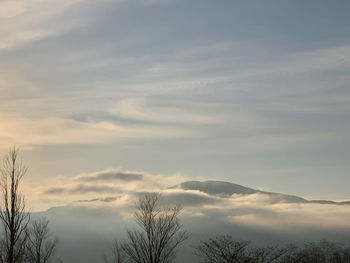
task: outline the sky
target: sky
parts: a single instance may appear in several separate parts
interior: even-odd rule
[[[10,146],[17,144],[30,171],[25,179],[27,194],[34,187],[45,194],[59,180],[75,180],[85,174],[94,174],[111,169],[154,175],[166,187],[188,180],[222,180],[264,190],[298,195],[308,198],[342,200],[349,199],[350,113],[350,30],[349,1],[297,1],[273,0],[266,1],[154,0],[0,0],[0,154],[4,155]],[[47,207],[55,203],[43,204],[39,196],[37,207]]]

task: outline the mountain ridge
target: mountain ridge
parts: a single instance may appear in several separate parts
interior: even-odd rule
[[[197,181],[186,181],[168,188],[169,189],[195,190],[211,195],[214,195],[222,197],[228,197],[234,194],[247,195],[259,193],[260,194],[264,194],[276,199],[276,202],[293,203],[308,203],[323,204],[346,205],[350,205],[350,201],[345,201],[339,202],[328,200],[310,200],[294,195],[285,194],[276,192],[269,192],[251,188],[247,187],[237,184],[224,181],[207,180],[205,181]]]

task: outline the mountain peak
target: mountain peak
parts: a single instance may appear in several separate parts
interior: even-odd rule
[[[350,201],[341,202],[337,202],[325,200],[308,200],[298,196],[272,192],[267,192],[254,189],[237,184],[232,183],[223,181],[206,180],[208,181],[187,181],[168,188],[171,189],[196,190],[211,195],[219,196],[224,197],[228,197],[234,194],[243,195],[247,195],[259,193],[260,194],[267,195],[269,198],[271,203],[314,203],[323,204],[346,205],[350,205]]]
[[[256,193],[261,191],[257,190],[239,185],[223,181],[214,181],[210,180],[208,181],[187,181],[169,188],[170,189],[196,190],[206,193],[210,195],[223,195],[225,196],[235,194],[251,194]]]

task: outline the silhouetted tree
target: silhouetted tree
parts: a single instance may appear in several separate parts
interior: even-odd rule
[[[174,259],[176,250],[179,245],[188,238],[188,234],[183,229],[178,217],[182,209],[180,206],[176,206],[166,209],[162,209],[159,207],[159,203],[161,195],[158,193],[148,193],[139,199],[137,205],[137,209],[135,213],[135,221],[140,226],[141,230],[127,230],[127,240],[120,245],[116,244],[115,251],[114,262],[120,263],[124,262],[139,263],[171,263]]]
[[[217,236],[216,238],[212,238],[207,241],[202,241],[200,246],[195,247],[195,253],[199,258],[199,262],[204,263],[275,263],[284,262],[283,257],[292,251],[293,251],[294,247],[292,246],[287,246],[283,248],[271,247],[252,247],[251,242],[247,241],[236,240],[232,237],[228,235],[223,236]]]
[[[285,257],[289,255],[295,251],[295,246],[290,245],[282,248],[274,247],[271,246],[265,247],[254,248],[250,249],[250,257],[249,255],[250,261],[247,262],[256,263],[280,263],[285,262]]]
[[[281,248],[277,247],[252,247],[248,241],[239,241],[234,239],[230,236],[220,236],[203,242],[196,248],[195,253],[199,258],[199,262],[204,263],[350,263],[350,247],[346,247],[330,242],[325,241],[309,243],[301,247],[297,247],[293,245],[285,246]]]
[[[211,238],[207,241],[202,241],[200,246],[195,247],[195,253],[199,258],[199,262],[204,263],[237,263],[250,262],[249,252],[248,250],[250,243],[249,241],[241,241],[233,239],[231,236],[226,235],[224,236],[218,236],[214,238]]]
[[[19,263],[23,262],[26,247],[27,235],[27,226],[29,222],[29,215],[26,211],[25,201],[23,196],[20,191],[19,187],[21,180],[27,171],[27,167],[24,166],[19,158],[19,153],[17,148],[13,146],[3,160],[0,170],[0,186],[1,196],[0,219],[3,233],[0,242],[0,263]]]
[[[283,260],[284,263],[350,263],[350,247],[345,247],[341,245],[326,241],[321,241],[319,242],[313,242],[309,243],[286,256]]]
[[[26,263],[43,263],[60,262],[61,260],[55,256],[56,249],[58,242],[58,237],[53,237],[48,226],[49,222],[47,219],[42,218],[31,223],[28,232],[29,233],[26,248]]]

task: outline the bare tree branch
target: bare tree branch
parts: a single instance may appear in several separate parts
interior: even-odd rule
[[[48,226],[49,221],[43,218],[33,222],[29,228],[29,232],[28,241],[26,247],[26,263],[46,263],[57,262],[61,260],[55,256],[56,249],[58,242],[58,237],[53,237]]]
[[[166,209],[160,209],[159,204],[161,196],[159,193],[148,193],[139,199],[136,207],[135,218],[136,223],[140,226],[140,230],[128,230],[126,241],[116,247],[118,250],[113,262],[120,263],[126,262],[135,263],[170,263],[174,260],[176,250],[180,244],[188,238],[188,234],[183,229],[183,227],[178,218],[182,208],[178,206]]]

